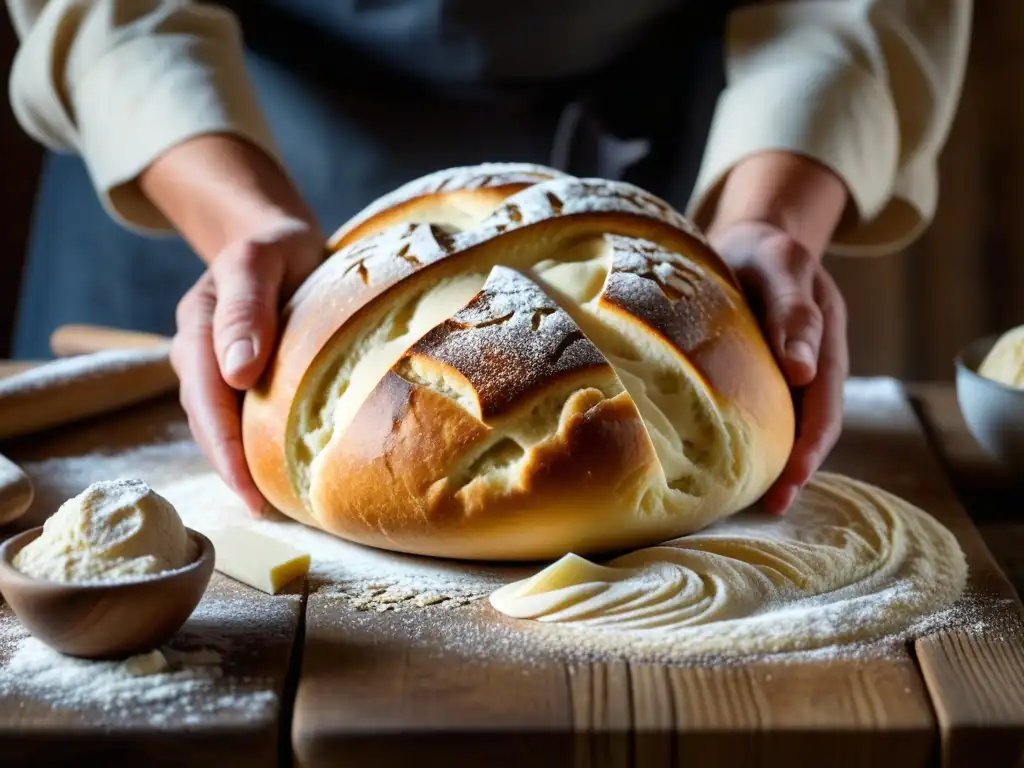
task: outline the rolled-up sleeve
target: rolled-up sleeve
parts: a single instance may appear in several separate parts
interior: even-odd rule
[[[234,16],[222,8],[180,0],[6,0],[20,43],[9,80],[11,104],[19,123],[32,137],[53,150],[80,153],[109,213],[127,227],[149,232],[170,231],[170,223],[143,195],[136,182],[140,173],[164,152],[189,138],[208,133],[229,133],[247,139],[276,157],[273,142],[245,69],[240,29]]]
[[[699,222],[707,223],[722,182],[732,167],[750,155],[769,150],[789,151],[810,157],[834,171],[845,182],[852,207],[834,235],[829,251],[840,254],[867,255],[896,251],[913,241],[934,217],[938,193],[937,163],[959,101],[969,46],[972,0],[810,0],[752,5],[735,10],[728,21],[726,44],[726,87],[718,102],[699,176],[687,211]]]

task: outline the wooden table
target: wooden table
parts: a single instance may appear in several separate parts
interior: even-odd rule
[[[304,584],[273,598],[215,573],[202,603],[171,644],[175,650],[223,657],[207,667],[198,691],[182,683],[153,706],[114,701],[98,686],[86,686],[72,706],[51,706],[50,696],[35,690],[31,679],[23,675],[13,680],[2,672],[20,648],[9,637],[18,622],[5,603],[0,602],[0,765],[91,765],[115,758],[114,763],[130,762],[145,766],[276,766],[291,755],[287,739],[293,697],[295,650],[304,612]],[[36,502],[24,518],[0,531],[0,538],[42,522],[61,502],[94,480],[102,479],[83,457],[96,453],[115,455],[139,446],[155,447],[178,442],[187,435],[175,397],[3,445],[3,451],[28,471],[36,488]],[[53,461],[64,462],[57,473],[46,470]]]
[[[958,407],[954,387],[944,384],[913,384],[908,390],[928,435],[929,440],[962,504],[966,507],[993,554],[1020,594],[1024,594],[1024,479],[1018,478],[990,458],[969,433]]]
[[[248,650],[225,666],[227,680],[258,680],[276,703],[259,717],[212,716],[199,724],[172,719],[158,727],[112,719],[100,711],[50,712],[28,697],[0,697],[0,755],[12,766],[31,753],[33,763],[52,765],[110,756],[178,765],[267,765],[294,758],[301,765],[587,766],[754,765],[1017,765],[1024,752],[1024,642],[1018,597],[985,545],[984,534],[1009,571],[1019,574],[1020,555],[1009,542],[1024,542],[1014,518],[1024,494],[973,446],[958,419],[948,386],[922,385],[903,390],[892,385],[868,412],[848,413],[844,434],[827,467],[878,484],[928,509],[957,535],[971,565],[971,587],[992,596],[992,633],[938,631],[888,658],[702,667],[598,662],[572,664],[537,658],[528,663],[496,654],[466,657],[428,629],[412,632],[399,614],[354,614],[335,597],[320,591],[268,597],[217,576],[208,598],[246,601],[267,606],[270,627],[261,619],[236,627]],[[39,515],[45,514],[67,495],[67,480],[42,478],[44,458],[181,440],[186,432],[175,402],[163,401],[2,447],[4,452],[28,468],[42,489]],[[964,502],[980,524],[976,528],[964,511]]]

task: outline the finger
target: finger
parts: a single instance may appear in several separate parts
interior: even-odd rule
[[[247,389],[256,383],[267,363],[276,337],[279,294],[284,271],[284,261],[268,251],[275,246],[255,243],[248,243],[218,256],[212,269],[217,298],[213,321],[213,346],[223,381],[238,390]]]
[[[765,504],[777,512],[785,511],[792,503],[797,493],[820,467],[836,443],[841,432],[843,411],[843,386],[849,367],[846,333],[846,315],[841,296],[829,276],[822,272],[815,284],[815,293],[824,318],[824,325],[818,375],[804,390],[800,399],[797,437],[789,461],[780,478],[765,499]]]
[[[776,240],[765,246],[768,251],[757,260],[749,277],[755,282],[755,291],[761,296],[766,334],[789,384],[794,387],[806,386],[816,375],[824,319],[814,299],[814,276],[820,270],[811,255],[800,245],[788,240]]]
[[[769,514],[781,515],[791,508],[797,497],[801,487],[794,483],[780,479],[769,490],[762,499],[761,504]]]
[[[211,282],[201,291],[183,300],[179,313],[178,332],[173,340],[171,349],[172,363],[181,381],[180,398],[188,416],[190,428],[198,445],[215,470],[243,501],[249,510],[257,516],[261,514],[265,501],[253,482],[245,459],[240,430],[240,411],[237,393],[223,381],[213,349],[212,322],[215,301]]]

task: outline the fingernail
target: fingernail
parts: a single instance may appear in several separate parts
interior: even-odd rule
[[[797,491],[790,491],[783,497],[783,501],[776,510],[776,515],[783,516],[790,510],[797,497]]]
[[[810,367],[814,367],[816,362],[813,351],[809,344],[800,340],[795,340],[787,343],[786,348],[786,354],[791,360],[802,363]]]
[[[252,339],[240,339],[229,345],[225,355],[225,375],[235,375],[243,368],[253,361],[255,357],[255,349]]]
[[[776,516],[783,516],[791,507],[795,500],[798,493],[798,489],[790,487],[783,490],[779,489],[775,496],[772,511]]]

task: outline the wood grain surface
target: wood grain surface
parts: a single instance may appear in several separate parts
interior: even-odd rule
[[[918,641],[917,650],[922,670],[934,694],[936,711],[943,724],[944,765],[966,765],[976,761],[979,754],[991,755],[996,764],[1015,765],[1024,755],[1024,735],[1020,721],[1024,708],[1024,635],[1018,623],[994,617],[983,634],[943,633]],[[954,523],[965,529],[970,549],[979,550],[979,535],[1000,567],[995,567],[984,557],[974,575],[995,599],[1010,599],[1003,576],[1013,584],[1019,597],[1024,584],[1024,484],[984,451],[970,434],[957,404],[955,388],[951,385],[917,384],[909,388],[935,453],[962,502],[970,509],[973,525],[958,514]]]
[[[190,693],[188,704],[166,711],[160,706],[121,706],[106,710],[87,701],[64,707],[53,707],[52,695],[23,689],[4,670],[20,643],[16,630],[20,625],[5,603],[0,603],[0,759],[2,766],[124,764],[151,766],[277,766],[290,760],[289,731],[293,674],[289,674],[304,611],[304,583],[297,583],[281,595],[270,596],[215,573],[199,609],[167,645],[173,649],[219,653],[223,675],[212,684]],[[187,425],[174,397],[38,435],[1,443],[0,448],[26,470],[36,486],[36,502],[23,518],[0,530],[0,539],[41,523],[65,500],[93,480],[107,479],[105,465],[89,458],[118,455],[126,451],[149,450],[187,440]],[[152,470],[175,471],[161,455],[148,459],[142,452],[134,469],[145,478]],[[185,453],[176,469],[186,472],[204,469],[201,459]],[[233,707],[222,706],[238,695]]]
[[[842,462],[843,471],[881,485],[927,510],[956,535],[970,567],[969,590],[979,596],[975,620],[984,632],[939,631],[914,643],[914,650],[940,723],[942,766],[973,766],[984,752],[986,765],[1017,765],[1024,754],[1024,628],[1021,605],[1015,590],[998,566],[976,528],[957,499],[928,443],[906,396],[874,404],[871,429],[848,423],[835,460]]]
[[[595,766],[760,765],[821,766],[823,752],[829,755],[829,765],[926,765],[933,748],[933,720],[920,676],[909,659],[849,660],[793,665],[767,663],[732,667],[689,668],[619,662],[565,664],[543,659],[466,658],[447,649],[450,639],[443,628],[427,625],[414,629],[391,614],[354,614],[334,598],[310,596],[305,651],[293,729],[297,761],[302,766],[353,765],[407,765],[414,755],[418,764],[454,766]]]
[[[946,384],[923,383],[909,385],[909,393],[928,434],[931,444],[958,496],[1000,567],[1016,588],[1019,596],[1024,593],[1024,478],[1016,477],[984,451],[969,432],[958,406],[954,386]]]
[[[930,695],[957,698],[965,693],[932,676],[927,685],[910,651],[884,659],[840,659],[824,662],[767,662],[737,666],[697,667],[594,662],[584,665],[534,658],[529,665],[508,663],[499,651],[471,662],[452,647],[450,635],[385,614],[353,616],[332,598],[314,593],[309,597],[305,657],[297,697],[293,733],[297,756],[303,766],[340,765],[353,756],[376,765],[396,765],[411,755],[452,765],[513,765],[524,748],[541,764],[589,766],[676,765],[689,761],[719,765],[820,765],[825,754],[829,765],[927,765],[937,757],[940,741],[954,757],[966,725],[963,715],[930,701]],[[1008,602],[1012,593],[959,506],[928,449],[924,435],[902,390],[890,381],[866,400],[849,397],[843,436],[826,467],[877,484],[935,512],[960,537],[974,571],[974,586],[996,589]],[[1017,614],[1016,601],[990,605],[986,618],[1004,624]],[[956,668],[970,686],[983,686],[978,669],[960,663]],[[1024,727],[1024,712],[1009,708],[1005,716]],[[918,653],[933,658],[926,643]]]
[[[959,408],[954,386],[937,384],[914,384],[908,388],[926,428],[931,444],[962,503],[968,508],[975,523],[983,527],[991,524],[1024,522],[1024,478],[1018,477],[991,456],[981,447],[970,433]]]
[[[827,467],[878,484],[930,510],[957,534],[972,566],[972,585],[993,598],[978,619],[992,629],[983,633],[939,632],[890,657],[701,667],[615,662],[565,662],[556,658],[524,656],[513,647],[473,648],[472,635],[460,635],[462,610],[468,626],[490,610],[485,600],[453,610],[448,622],[420,622],[412,614],[358,612],[327,593],[268,596],[216,575],[207,599],[236,601],[238,618],[215,630],[239,649],[224,656],[226,680],[277,693],[281,707],[254,718],[224,713],[189,723],[172,719],[158,727],[148,712],[126,721],[92,709],[53,709],[46,700],[0,691],[0,749],[4,764],[77,764],[120,756],[157,765],[271,765],[293,753],[298,766],[345,765],[544,766],[799,765],[913,766],[1017,763],[1024,731],[1024,658],[1017,599],[950,489],[906,398],[897,389],[869,408],[848,403],[845,433]],[[39,436],[3,443],[0,449],[24,466],[38,486],[36,505],[13,529],[37,524],[73,491],[68,477],[53,476],[54,468],[97,452],[109,454],[188,438],[178,403],[170,398]],[[196,615],[204,625],[184,628],[185,644],[213,630],[210,611]],[[294,659],[293,641],[302,637],[301,676]],[[0,663],[6,663],[15,646],[0,642]],[[202,470],[194,457],[182,464],[182,471]],[[13,620],[0,605],[0,629]],[[288,706],[296,683],[294,711]]]
[[[110,705],[101,693],[89,698],[82,691],[64,696],[71,700],[54,707],[52,695],[26,690],[0,671],[0,751],[5,765],[81,766],[105,762],[149,766],[278,766],[280,732],[282,728],[282,699],[287,695],[286,674],[302,607],[301,593],[271,598],[216,574],[203,602],[217,610],[203,612],[203,605],[168,645],[173,648],[191,651],[205,650],[221,654],[221,675],[201,690],[188,691],[188,699],[168,711],[146,703]],[[0,604],[0,632],[9,637],[10,626],[17,623],[6,604]],[[0,666],[6,666],[20,646],[8,640],[0,644]],[[238,605],[237,613],[223,607],[225,602]]]

